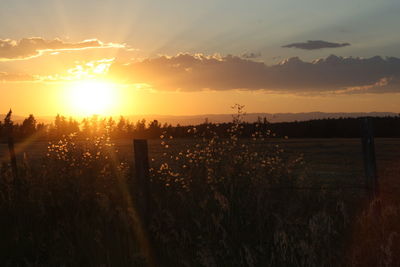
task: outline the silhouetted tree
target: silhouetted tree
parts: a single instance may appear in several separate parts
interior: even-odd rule
[[[12,111],[11,108],[4,119],[4,122],[2,127],[3,141],[5,141],[13,135],[13,131],[14,125],[12,119],[11,120],[12,115]]]
[[[118,133],[116,133],[118,137],[124,137],[126,132],[126,121],[124,117],[122,116],[121,115],[117,124],[116,131]]]
[[[25,119],[20,127],[20,136],[21,134],[22,138],[26,138],[36,133],[36,124],[37,124],[36,120],[32,114],[30,114],[28,118]]]
[[[109,135],[112,137],[115,137],[115,126],[116,124],[112,117],[110,117],[107,121],[106,127]]]
[[[134,124],[121,116],[117,124],[112,118],[102,118],[95,116],[88,118],[84,118],[80,123],[72,118],[67,121],[65,117],[58,114],[55,118],[52,124],[37,123],[35,118],[32,114],[20,124],[14,124],[12,120],[12,111],[10,110],[4,119],[4,123],[0,121],[0,140],[4,142],[12,134],[16,141],[40,132],[36,137],[45,140],[55,140],[60,139],[64,135],[75,133],[81,138],[85,138],[97,135],[108,134],[113,138],[158,138],[164,132],[169,136],[173,136],[177,138],[188,138],[194,136],[193,131],[189,131],[194,126],[182,126],[178,124],[174,126],[164,123],[161,127],[161,123],[156,119],[147,124],[145,119],[139,120]],[[269,123],[265,118],[259,118],[255,123],[240,123],[241,133],[240,137],[245,138],[251,137],[254,132],[269,132],[276,133],[277,138],[287,136],[291,138],[356,138],[360,137],[360,120],[357,118],[351,118],[323,119],[304,121],[273,123]],[[386,117],[373,118],[374,132],[376,137],[400,137],[400,116]],[[196,126],[196,136],[210,137],[215,133],[222,137],[229,137],[228,129],[234,124],[232,122],[219,124],[211,123],[207,121]]]
[[[90,126],[92,134],[93,135],[98,135],[99,133],[99,116],[97,115],[93,115],[90,119]]]
[[[161,134],[161,124],[157,121],[159,120],[154,120],[152,121],[151,121],[148,127],[148,134],[149,138],[156,138],[160,136]]]
[[[91,129],[89,120],[86,118],[85,117],[82,121],[81,126],[82,124],[82,128],[81,135],[82,137],[86,138],[91,136]]]
[[[78,122],[71,117],[70,116],[68,123],[68,134],[75,133],[79,133],[80,129],[79,126],[79,122]]]

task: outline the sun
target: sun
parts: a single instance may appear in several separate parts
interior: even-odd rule
[[[76,115],[82,116],[101,115],[110,115],[117,104],[117,91],[115,85],[111,83],[103,81],[90,81],[80,81],[75,83],[68,89],[69,103],[70,108],[72,113]]]

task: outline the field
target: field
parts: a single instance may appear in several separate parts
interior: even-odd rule
[[[290,156],[295,156],[302,154],[312,177],[327,183],[339,180],[347,184],[353,184],[362,183],[364,175],[361,141],[358,139],[272,139],[258,145],[261,151],[266,144],[278,145],[285,150],[285,153]],[[375,143],[378,171],[382,175],[389,169],[395,168],[400,161],[400,139],[376,138]],[[19,159],[22,159],[24,152],[30,160],[37,161],[45,155],[47,150],[48,142],[35,142],[30,144],[16,144],[16,149]],[[133,144],[132,140],[116,140],[115,145],[121,158],[129,161],[133,161]],[[158,139],[149,140],[149,157],[157,159],[164,151]],[[185,145],[193,144],[194,140],[188,139],[177,139],[170,142],[170,148],[174,150],[179,150],[183,149]],[[0,159],[8,160],[8,151],[7,144],[0,144]]]
[[[295,157],[302,155],[306,164],[305,169],[308,179],[312,180],[314,185],[326,187],[327,190],[347,191],[351,194],[364,195],[365,177],[363,162],[363,157],[361,143],[360,139],[273,139],[266,142],[260,142],[257,149],[261,152],[266,145],[278,145],[284,150],[287,157]],[[391,196],[398,189],[400,189],[400,184],[393,180],[400,167],[400,139],[392,138],[376,138],[375,142],[378,176],[383,184],[391,183],[388,190]],[[30,144],[16,144],[17,157],[22,162],[24,155],[32,162],[39,163],[47,152],[48,142],[35,142]],[[131,163],[133,160],[133,144],[132,140],[117,140],[114,143],[118,151],[119,160]],[[160,139],[153,139],[148,141],[149,149],[149,158],[158,163],[162,154],[166,151],[160,143]],[[189,139],[178,139],[170,141],[170,150],[177,152],[185,149],[185,147],[194,145],[195,140]],[[6,144],[0,144],[0,158],[4,161],[8,161],[8,149]],[[151,160],[150,164],[155,164]]]
[[[140,198],[135,198],[134,181],[132,140],[117,140],[114,146],[107,146],[107,141],[90,140],[86,142],[67,140],[48,147],[48,143],[35,142],[28,145],[16,144],[22,185],[15,184],[6,165],[1,167],[0,178],[0,228],[5,238],[0,243],[0,263],[11,266],[266,266],[394,266],[400,262],[398,250],[400,209],[398,205],[400,144],[399,139],[376,139],[378,174],[381,184],[381,199],[370,201],[365,188],[361,144],[359,139],[306,139],[208,140],[205,144],[193,139],[171,139],[149,140],[149,147],[151,187],[150,217],[146,219],[141,214]],[[8,160],[7,145],[0,144],[0,157],[4,163]],[[109,148],[118,152],[109,153]]]

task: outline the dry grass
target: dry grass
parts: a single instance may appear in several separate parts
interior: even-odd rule
[[[77,144],[73,135],[49,145],[45,157],[33,164],[26,158],[20,166],[19,184],[14,183],[9,166],[4,163],[0,169],[0,266],[142,266],[149,264],[149,254],[145,250],[152,249],[159,265],[166,266],[396,266],[399,262],[399,209],[396,200],[375,201],[358,215],[355,207],[362,203],[362,195],[354,200],[355,191],[329,190],[321,186],[321,180],[309,178],[314,168],[301,155],[285,152],[280,145],[270,139],[268,132],[255,132],[251,141],[238,138],[241,129],[240,112],[230,130],[230,138],[221,139],[213,131],[204,136],[197,136],[194,128],[194,139],[176,146],[176,141],[170,136],[161,136],[161,148],[154,158],[150,174],[152,199],[150,224],[145,226],[149,231],[150,240],[142,227],[135,208],[135,199],[131,193],[133,168],[119,157],[115,145],[104,135]]]

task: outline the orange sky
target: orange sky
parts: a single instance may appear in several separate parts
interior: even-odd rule
[[[4,0],[0,4],[0,21],[2,28],[0,35],[0,114],[6,113],[10,107],[18,115],[52,116],[58,113],[65,115],[85,116],[97,113],[104,115],[126,115],[145,114],[182,115],[230,113],[232,104],[238,103],[246,106],[246,112],[367,112],[376,111],[399,112],[400,106],[400,37],[391,33],[400,22],[398,12],[400,5],[397,1],[379,1],[366,0],[327,2],[305,0],[300,6],[297,1],[256,1],[250,6],[238,1],[184,1],[151,1],[70,1],[63,3],[49,0],[25,1]],[[369,25],[370,18],[377,18],[375,25]]]
[[[41,52],[30,59],[6,60],[0,61],[0,67],[10,69],[2,74],[0,106],[3,114],[11,107],[15,114],[24,115],[31,113],[40,116],[60,113],[66,115],[88,115],[95,113],[106,115],[158,114],[181,115],[213,113],[230,113],[232,104],[239,103],[245,105],[248,112],[306,112],[313,111],[336,112],[383,111],[399,112],[400,95],[386,81],[361,81],[359,86],[353,82],[332,74],[332,80],[327,84],[317,78],[310,77],[305,80],[295,75],[297,65],[308,64],[314,68],[317,63],[304,62],[300,60],[291,67],[292,62],[284,62],[279,65],[269,66],[261,62],[235,57],[181,55],[142,60],[125,60],[131,52],[123,45],[111,44],[107,46],[103,44],[104,48],[92,48],[68,50],[53,50]],[[109,86],[106,93],[87,88],[88,81],[95,82],[100,87]],[[266,81],[263,77],[270,72],[275,75]],[[287,68],[274,74],[275,68]],[[266,72],[258,75],[258,68]],[[383,94],[376,90],[386,90]],[[254,68],[249,73],[248,68]]]
[[[280,86],[281,79],[274,82],[279,85],[278,89],[270,88],[262,89],[263,82],[270,87],[274,86],[265,81],[257,81],[258,75],[243,81],[243,87],[248,83],[251,88],[235,88],[234,84],[240,84],[245,77],[230,80],[233,75],[227,74],[226,78],[223,70],[217,68],[233,68],[229,66],[222,67],[223,59],[218,59],[215,66],[211,64],[212,74],[208,74],[207,66],[199,67],[194,63],[185,63],[185,60],[194,60],[191,56],[185,59],[179,59],[185,64],[193,65],[192,69],[188,68],[184,73],[194,72],[196,68],[204,72],[196,76],[185,78],[180,70],[175,70],[179,56],[159,61],[174,60],[172,68],[164,70],[161,62],[147,63],[135,60],[129,64],[142,64],[131,70],[111,69],[118,64],[122,69],[127,63],[118,61],[130,54],[125,48],[109,47],[67,51],[46,51],[43,55],[28,59],[0,62],[0,67],[6,66],[10,69],[18,71],[4,73],[3,76],[8,75],[0,84],[1,95],[0,106],[2,113],[12,108],[15,114],[25,115],[32,113],[40,116],[60,113],[66,115],[90,115],[91,112],[105,115],[158,114],[183,115],[213,113],[230,113],[232,104],[239,103],[245,105],[248,112],[302,112],[315,111],[338,112],[379,111],[399,112],[400,95],[394,90],[383,93],[369,92],[368,82],[366,89],[361,88],[361,93],[344,92],[340,84],[324,90],[313,88],[310,80],[305,83],[312,89],[307,90],[300,83],[298,88],[290,83]],[[93,90],[93,99],[86,94],[85,82],[92,81],[101,81],[111,87],[107,97],[112,103],[106,103],[104,108],[95,106],[92,110],[90,106],[101,101]],[[252,61],[241,61],[237,58],[239,69],[241,64],[261,64],[264,69],[266,65]],[[317,88],[321,81],[315,81]],[[75,92],[82,89],[82,94]],[[242,76],[248,75],[244,70]],[[86,104],[88,108],[79,107]],[[283,81],[290,80],[291,76]],[[213,74],[217,72],[220,77]]]

